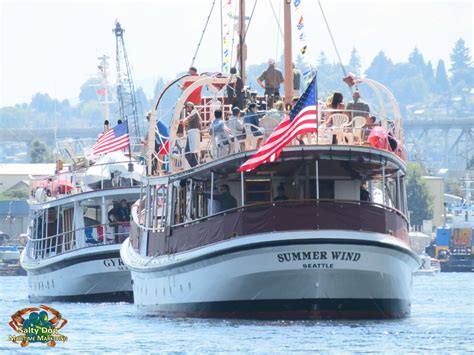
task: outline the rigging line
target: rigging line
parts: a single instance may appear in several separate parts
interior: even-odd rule
[[[279,37],[277,33],[276,40],[276,44],[275,61],[275,67],[278,63],[278,55],[279,41]],[[281,6],[279,7],[278,18],[276,19],[278,27],[280,31],[280,34],[282,34],[281,31],[280,23],[281,19],[281,11],[282,7]],[[272,9],[274,12],[273,6],[272,4]],[[271,4],[271,2],[273,0],[269,0]]]
[[[215,5],[216,0],[213,1],[213,2],[208,16],[203,30],[199,41],[190,66],[192,67],[193,66],[198,53],[200,48],[201,43],[205,33],[211,16]]]
[[[277,23],[277,24],[279,31],[280,34],[283,39],[284,37],[283,31],[280,25],[280,19],[278,18],[277,17],[275,10],[272,3],[272,0],[269,0],[269,1],[273,15]],[[279,14],[280,16],[281,10],[281,9],[280,9]]]
[[[347,73],[344,66],[342,62],[342,60],[337,47],[333,36],[327,20],[320,0],[318,0],[318,3],[324,20],[328,31],[334,48],[339,61],[339,63],[343,72],[344,76],[347,76]]]
[[[230,63],[234,62],[233,61],[234,49],[235,37],[235,33],[234,24],[236,23],[233,23],[232,30],[232,41],[231,48]],[[234,7],[233,15],[237,13],[237,7],[238,3],[236,0]],[[233,19],[234,21],[234,18]]]
[[[224,66],[224,49],[223,36],[224,38],[223,31],[223,17],[222,4],[222,0],[220,0],[220,33],[221,37],[220,41],[221,43],[221,63],[220,68],[221,66],[221,72],[223,72]]]

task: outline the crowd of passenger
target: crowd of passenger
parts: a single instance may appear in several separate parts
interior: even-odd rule
[[[243,84],[242,79],[235,68],[231,68],[229,80],[226,86],[227,102],[231,108],[229,113],[222,111],[222,104],[211,109],[209,125],[207,127],[208,118],[204,120],[200,113],[201,95],[201,87],[196,88],[188,97],[178,127],[177,138],[181,141],[174,149],[184,150],[184,155],[189,165],[193,167],[202,162],[201,147],[202,136],[208,134],[211,138],[218,158],[237,151],[258,149],[264,141],[285,117],[291,108],[299,99],[301,82],[301,73],[293,66],[293,94],[292,103],[286,107],[280,95],[280,87],[284,80],[282,72],[276,67],[274,59],[269,59],[267,68],[258,76],[257,81],[264,91],[264,97],[259,99],[256,91],[249,91]],[[323,142],[319,139],[325,131],[329,137],[328,144],[369,144],[368,140],[374,127],[381,126],[381,122],[371,113],[370,106],[361,99],[361,92],[356,88],[352,95],[352,101],[345,103],[342,93],[335,92],[323,102],[318,102],[318,107],[321,112],[320,116],[318,137],[314,134],[306,134],[297,138],[295,143],[306,144],[312,142]],[[191,67],[188,72],[189,76],[181,86],[182,90],[189,88],[199,75],[196,67]],[[390,148],[395,151],[397,142],[394,138],[393,132],[389,132]],[[349,138],[355,127],[360,133]],[[160,146],[155,147],[156,151],[163,152]],[[248,147],[249,136],[253,146]],[[342,134],[334,133],[337,128]],[[333,120],[339,115],[337,122]]]

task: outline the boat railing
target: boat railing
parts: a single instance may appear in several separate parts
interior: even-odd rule
[[[360,208],[369,207],[375,207],[399,216],[408,223],[408,219],[402,212],[397,209],[378,203],[368,201],[333,199],[307,199],[297,200],[291,199],[293,200],[287,200],[267,202],[260,202],[249,204],[209,215],[204,217],[181,223],[175,224],[172,227],[186,227],[187,225],[206,220],[238,211],[242,211],[265,208],[282,207],[298,204],[310,204],[318,207],[322,207],[330,205],[337,205],[342,209],[348,206],[359,206]]]
[[[288,200],[268,202],[259,202],[245,205],[216,213],[203,217],[190,220],[182,223],[178,223],[171,226],[173,228],[185,228],[194,224],[214,219],[218,217],[235,213],[250,212],[258,210],[270,210],[274,208],[283,208],[299,206],[306,206],[310,208],[315,208],[315,210],[324,209],[337,208],[340,214],[344,210],[358,211],[360,213],[371,210],[377,210],[396,216],[408,226],[408,219],[400,210],[378,203],[366,201],[354,200],[330,199],[304,199],[302,200]],[[143,208],[143,203],[137,202],[132,208],[132,213],[133,221],[138,228],[143,231],[155,232],[164,232],[166,228],[165,224],[156,221],[147,226],[146,219],[147,210]],[[318,221],[310,218],[314,223],[314,228],[318,229],[327,222],[325,221]],[[159,219],[165,217],[155,216]]]
[[[353,200],[312,199],[308,200],[292,200],[255,203],[231,209],[201,218],[173,225],[162,229],[148,230],[148,235],[146,253],[151,256],[156,256],[180,252],[197,248],[223,240],[228,240],[233,238],[278,232],[305,231],[319,231],[342,230],[352,232],[377,233],[392,236],[408,244],[408,222],[406,216],[396,209],[376,203]],[[137,252],[143,253],[143,239],[138,236],[145,234],[138,231],[145,226],[134,224],[130,227],[134,230],[131,244]]]
[[[115,222],[106,224],[98,224],[76,229],[71,231],[67,231],[57,234],[40,238],[32,238],[28,235],[28,241],[26,251],[28,258],[33,261],[37,261],[60,255],[77,250],[93,247],[115,244],[120,244],[129,236],[130,222]],[[76,240],[78,232],[83,232],[85,239],[80,243]],[[91,235],[95,229],[98,235],[98,240]]]
[[[405,157],[401,132],[395,125],[394,121],[387,117],[363,111],[351,110],[343,110],[321,109],[317,119],[318,124],[317,131],[313,133],[306,133],[293,139],[288,146],[317,145],[363,146],[390,151],[402,158]],[[165,161],[166,157],[155,154],[152,156],[160,162],[159,166],[164,167],[168,162],[170,172],[178,172],[191,168],[193,159],[198,166],[233,154],[244,152],[254,152],[267,139],[285,116],[285,112],[274,110],[258,113],[260,122],[258,127],[251,124],[244,124],[242,119],[243,130],[236,130],[228,126],[228,121],[224,120],[226,130],[220,134],[214,135],[210,134],[208,126],[201,130],[201,138],[198,149],[191,153],[188,148],[186,132],[175,137],[173,147],[170,146],[169,161]],[[371,117],[376,117],[377,121],[373,123]],[[161,174],[165,172],[155,172]]]
[[[99,190],[130,187],[135,186],[137,182],[130,178],[124,178],[119,175],[108,174],[110,167],[119,164],[128,169],[129,160],[100,164],[95,164],[85,167],[74,169],[72,165],[54,175],[35,177],[31,177],[30,189],[31,191],[30,202],[35,203],[42,203],[75,194]],[[87,175],[87,169],[92,167],[97,168],[103,171],[103,175]]]

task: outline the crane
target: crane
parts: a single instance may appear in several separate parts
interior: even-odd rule
[[[125,30],[121,26],[117,19],[113,31],[116,37],[116,55],[117,87],[117,99],[119,106],[119,112],[121,121],[128,120],[130,135],[131,145],[137,145],[140,141],[140,127],[138,107],[137,103],[130,65],[127,54],[123,35]]]

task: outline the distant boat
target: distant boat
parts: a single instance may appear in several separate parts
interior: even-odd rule
[[[21,264],[28,274],[29,296],[31,300],[42,302],[54,300],[67,301],[133,301],[130,272],[123,263],[119,252],[121,243],[128,235],[130,222],[126,220],[111,222],[111,212],[123,201],[130,205],[139,198],[140,192],[139,182],[141,165],[133,162],[134,172],[127,172],[129,159],[122,154],[111,154],[118,160],[66,172],[60,175],[47,178],[53,187],[55,181],[71,181],[67,184],[57,184],[57,192],[45,192],[45,187],[40,183],[34,198],[30,201],[31,221],[28,232],[28,242],[21,258]],[[104,172],[101,180],[97,181],[98,176],[94,175],[94,181],[87,185],[89,173],[98,167]]]

